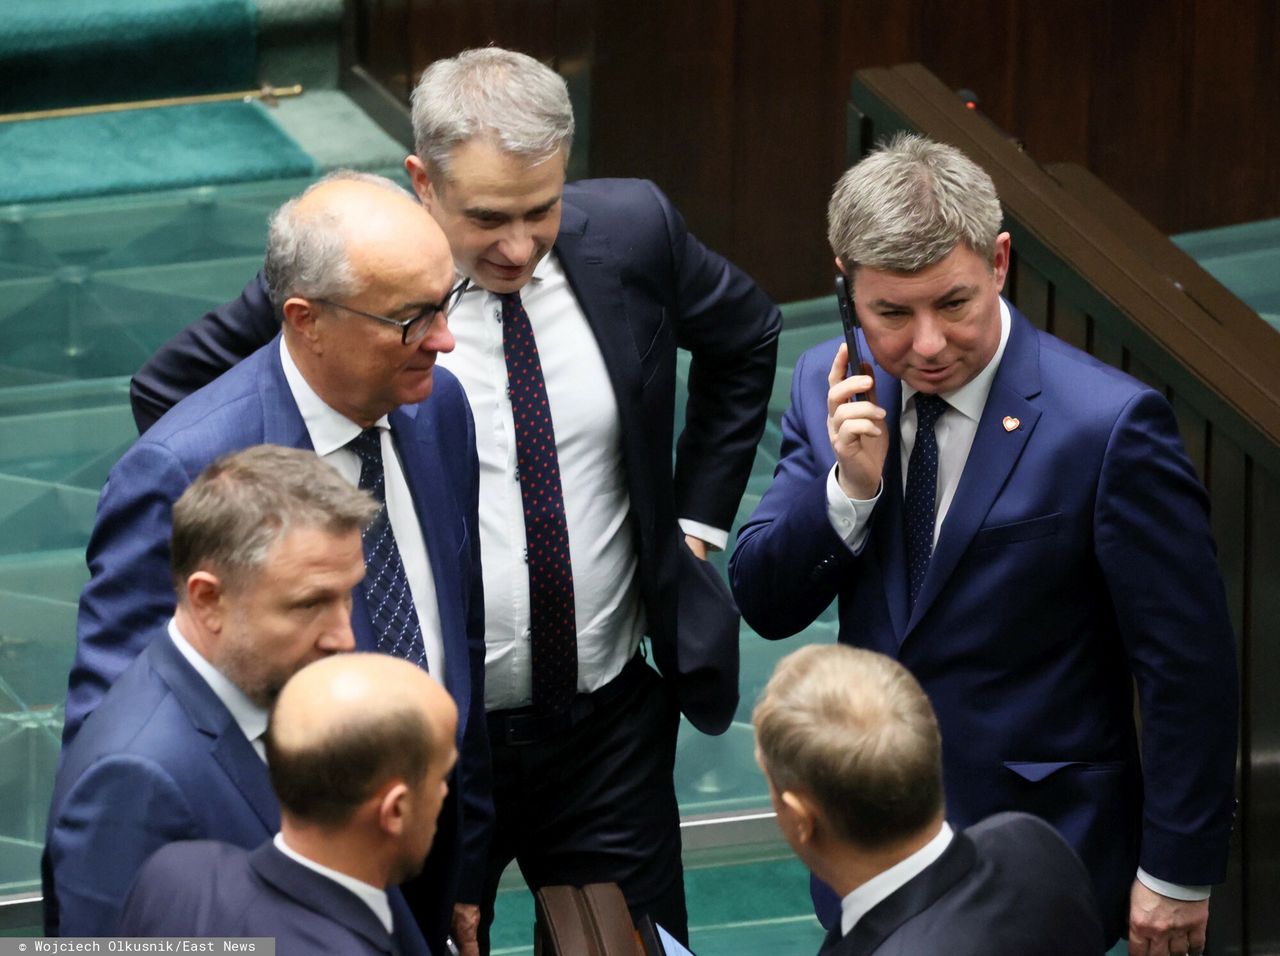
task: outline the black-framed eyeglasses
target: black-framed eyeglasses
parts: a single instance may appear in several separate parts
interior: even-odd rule
[[[407,319],[400,320],[356,309],[328,299],[315,298],[314,301],[399,328],[402,333],[402,344],[407,345],[416,344],[424,338],[439,316],[447,314],[470,285],[470,278],[463,278],[447,295],[442,302],[425,306],[418,313]]]

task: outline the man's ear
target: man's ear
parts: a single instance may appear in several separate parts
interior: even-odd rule
[[[207,570],[197,570],[187,577],[185,589],[185,602],[188,609],[205,629],[213,633],[221,633],[225,609],[222,599],[225,594],[224,584],[218,576]]]
[[[846,269],[840,256],[836,256],[833,260],[838,271],[846,276],[846,278],[850,278]]]
[[[993,274],[998,292],[1003,290],[1011,260],[1011,240],[1010,233],[1004,231],[996,239],[992,262]]]
[[[405,158],[405,168],[410,178],[413,190],[420,202],[430,210],[433,204],[438,201],[428,167],[416,154],[411,154]]]
[[[399,838],[403,833],[407,824],[407,815],[409,811],[410,797],[408,786],[402,780],[394,780],[384,787],[379,795],[374,797],[377,801],[377,817],[379,826],[383,833],[394,838]]]
[[[281,308],[283,319],[283,324],[297,336],[314,346],[318,338],[317,324],[318,312],[316,307],[310,300],[295,295],[286,300]]]
[[[816,804],[806,795],[786,789],[778,796],[786,808],[793,828],[792,834],[798,844],[810,845],[819,834],[821,817]]]

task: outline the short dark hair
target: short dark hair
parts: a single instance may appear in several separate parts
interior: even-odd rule
[[[212,569],[226,582],[236,586],[262,566],[272,545],[287,532],[296,527],[315,528],[337,535],[364,528],[382,507],[371,495],[353,486],[313,451],[261,444],[219,458],[206,467],[175,503],[172,514],[171,571],[180,604],[185,598],[185,583],[191,574],[202,567]]]
[[[264,738],[271,782],[283,810],[299,820],[322,826],[334,826],[346,822],[361,804],[387,782],[396,778],[415,786],[425,777],[436,745],[429,722],[419,707],[399,706],[374,715],[362,716],[333,728],[302,747],[283,746],[274,733],[274,709]]]
[[[839,835],[850,843],[867,850],[880,849],[919,833],[943,811],[941,739],[931,703],[916,680],[901,664],[881,654],[840,644],[807,646],[780,661],[752,715],[764,768],[776,790],[802,792],[815,799]]]

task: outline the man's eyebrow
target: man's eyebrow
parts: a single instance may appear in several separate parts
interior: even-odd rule
[[[957,284],[935,297],[933,302],[942,302],[960,295],[973,294],[977,288],[973,285]],[[882,298],[878,298],[866,304],[869,308],[880,310],[886,309],[909,310],[907,305]]]
[[[488,220],[500,220],[509,218],[509,214],[485,207],[468,207],[463,210],[463,214],[468,218]]]
[[[951,299],[958,296],[971,295],[976,292],[977,287],[973,285],[963,284],[957,284],[944,292],[934,300],[939,302]]]
[[[490,221],[500,221],[512,218],[516,214],[478,206],[465,208],[462,213],[469,218]],[[520,212],[520,216],[534,215],[546,213],[561,201],[562,196],[558,194],[543,203]]]

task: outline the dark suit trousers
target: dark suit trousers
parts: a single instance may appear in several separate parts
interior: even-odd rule
[[[688,939],[677,808],[673,771],[679,712],[673,695],[656,672],[638,660],[627,667],[641,669],[627,690],[566,730],[533,743],[515,744],[492,739],[496,824],[486,876],[481,935],[482,952],[488,952],[489,927],[500,874],[514,858],[531,889],[548,885],[617,882],[635,918],[647,913],[680,940]]]

